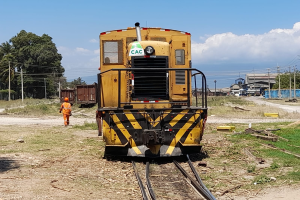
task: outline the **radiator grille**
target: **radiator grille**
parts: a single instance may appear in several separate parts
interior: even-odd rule
[[[134,87],[132,95],[133,100],[138,100],[165,99],[169,99],[168,88],[168,77],[167,75],[168,71],[145,70],[145,71],[133,71],[134,77]],[[153,58],[137,57],[132,57],[132,68],[141,68],[145,69],[150,68],[168,68],[168,57],[161,56]]]

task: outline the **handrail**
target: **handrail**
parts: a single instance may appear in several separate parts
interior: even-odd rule
[[[203,72],[195,68],[113,68],[99,73],[100,76],[106,73],[113,71],[118,71],[118,80],[119,78],[118,85],[118,91],[120,91],[121,83],[121,71],[177,71],[177,70],[181,71],[185,70],[184,71],[192,72],[190,71],[196,71],[196,73],[192,74],[191,77],[194,77],[195,81],[196,102],[196,106],[198,106],[197,90],[196,83],[196,75],[202,74],[202,92],[201,90],[202,96],[202,107],[207,107],[207,98],[206,91],[207,93],[206,81],[206,77]],[[188,97],[187,106],[190,107],[190,91],[188,88],[188,93],[187,95]],[[190,87],[190,73],[187,73],[188,75],[187,85],[189,89]],[[122,102],[120,102],[120,92],[118,92],[118,108],[120,108],[120,104],[122,104]]]
[[[207,95],[203,95],[204,94],[203,89],[203,85],[204,87],[205,94],[207,90],[206,85],[207,87],[206,82],[206,78],[205,76],[201,71],[197,70],[199,72],[194,74],[193,73],[192,77],[197,75],[199,74],[203,75],[201,76],[205,78],[203,79],[202,77],[202,91],[201,91],[202,93],[202,105],[206,105],[204,106],[207,107]],[[196,106],[198,106],[197,95],[196,81],[196,77],[194,77],[195,83],[196,101]]]

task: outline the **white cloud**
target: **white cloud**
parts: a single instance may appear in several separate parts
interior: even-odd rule
[[[300,52],[300,21],[294,24],[293,29],[274,29],[266,33],[258,35],[244,34],[246,35],[237,35],[230,32],[226,33],[217,34],[210,36],[202,43],[192,43],[192,58],[195,63],[213,63],[230,62],[247,63],[276,61],[293,56]],[[205,38],[203,37],[199,39]]]
[[[58,53],[62,54],[63,55],[68,55],[72,54],[72,50],[66,47],[62,46],[58,46],[57,49],[58,49]]]
[[[95,75],[100,72],[99,71],[98,69],[100,65],[100,57],[99,53],[100,51],[99,49],[93,50],[82,48],[83,47],[70,48],[62,46],[58,46],[58,51],[63,57],[62,61],[62,65],[65,69],[65,71],[64,75],[69,79],[75,79],[79,77],[83,77],[88,76]]]
[[[97,56],[92,58],[89,60],[95,63],[99,63],[100,59],[100,56]]]
[[[92,40],[89,40],[89,42],[94,43],[98,43],[98,40],[94,39],[90,39]]]
[[[99,55],[100,53],[100,49],[95,50],[93,51],[95,55],[96,54]]]
[[[87,49],[81,48],[82,47],[78,47],[74,50],[77,52],[82,52],[86,53],[91,52]]]
[[[57,48],[59,53],[63,55],[64,56],[78,56],[80,55],[87,56],[96,54],[97,50],[91,50],[79,47],[74,48],[76,49],[67,48],[69,47],[60,46],[58,47]]]
[[[249,72],[249,69],[254,70],[251,64],[255,64],[265,62],[280,63],[284,58],[289,60],[295,56],[300,54],[300,22],[294,24],[293,28],[289,29],[273,29],[266,33],[257,35],[251,34],[237,35],[231,32],[212,35],[205,35],[200,38],[201,43],[192,42],[192,58],[194,64],[206,64],[218,66],[224,70],[224,66],[226,66],[226,70],[236,71],[238,77],[240,73],[236,70],[243,70],[241,66],[244,66]],[[100,53],[99,46],[93,43],[93,47],[87,49],[82,47],[72,48],[61,46],[58,47],[58,52],[62,54],[63,58],[62,64],[66,70],[65,75],[70,79],[87,76],[95,75],[99,73],[100,59],[99,57]],[[216,67],[208,69],[214,71],[218,70]],[[218,84],[221,84],[221,80],[218,78]],[[212,75],[207,78],[211,78],[216,79]]]

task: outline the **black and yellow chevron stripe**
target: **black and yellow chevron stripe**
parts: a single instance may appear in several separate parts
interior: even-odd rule
[[[107,147],[122,147],[131,152],[130,155],[143,156],[150,150],[152,154],[159,153],[160,156],[171,156],[181,154],[184,148],[195,147],[199,147],[201,138],[203,133],[203,125],[206,115],[206,110],[198,109],[176,109],[163,110],[159,109],[153,110],[113,110],[107,111],[103,118],[103,135],[105,139]],[[159,144],[155,144],[155,149],[160,148],[155,153],[150,145],[145,145],[144,136],[146,134],[145,130],[149,131],[154,130],[162,131],[163,138]]]

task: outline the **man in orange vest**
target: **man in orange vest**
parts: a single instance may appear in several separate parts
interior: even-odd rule
[[[69,98],[67,97],[65,97],[64,101],[66,102],[62,103],[61,107],[59,111],[61,113],[62,110],[63,112],[64,124],[65,126],[69,125],[69,117],[72,115],[71,110],[71,104],[67,101],[69,101]]]

